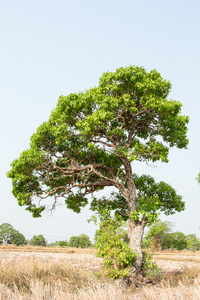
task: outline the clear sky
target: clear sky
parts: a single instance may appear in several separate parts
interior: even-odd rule
[[[98,84],[99,77],[106,71],[114,71],[117,67],[133,65],[143,66],[148,70],[157,69],[165,79],[170,80],[172,84],[171,98],[180,101],[183,105],[182,113],[190,117],[189,131],[188,135],[190,142],[188,150],[171,150],[168,164],[158,163],[156,169],[138,162],[133,167],[135,172],[149,174],[172,185],[183,198],[186,203],[186,210],[170,217],[161,216],[163,220],[171,221],[176,223],[174,230],[181,231],[186,234],[195,233],[200,237],[200,187],[195,179],[200,169],[199,151],[200,147],[200,120],[199,116],[200,108],[200,94],[199,90],[200,82],[200,1],[170,0],[166,1],[154,0],[126,0],[122,1],[106,0],[97,1],[87,0],[17,0],[0,0],[0,136],[0,224],[5,222],[11,224],[28,238],[41,233],[50,241],[69,239],[70,236],[84,233],[93,238],[96,227],[86,222],[90,215],[88,208],[78,215],[66,209],[64,205],[60,207],[51,215],[45,214],[41,219],[33,219],[30,213],[19,207],[11,192],[11,180],[6,178],[6,173],[10,168],[10,163],[24,150],[29,146],[30,137],[41,123],[48,119],[51,111],[56,105],[59,96],[84,90]]]

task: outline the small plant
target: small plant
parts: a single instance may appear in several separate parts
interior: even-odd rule
[[[152,259],[153,254],[148,253],[144,251],[142,252],[143,254],[143,259],[142,270],[145,276],[151,279],[151,278],[153,275],[157,275],[159,270],[158,266],[157,265]]]

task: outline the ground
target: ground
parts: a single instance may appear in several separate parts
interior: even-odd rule
[[[200,299],[200,252],[180,251],[182,252],[170,251],[155,252],[153,257],[161,271],[161,276],[166,277],[167,281],[158,282],[138,288],[125,288],[116,281],[110,281],[104,277],[105,273],[101,259],[96,257],[96,250],[92,248],[89,249],[65,248],[32,247],[0,246],[0,299],[46,299],[67,299],[96,300],[101,299],[118,300],[141,300],[145,299],[149,300],[162,298],[163,300],[180,299]]]
[[[63,262],[68,263],[73,266],[78,267],[86,271],[89,270],[93,271],[102,269],[103,265],[101,259],[96,257],[96,250],[91,248],[91,249],[64,248],[59,248],[25,247],[4,247],[0,246],[0,263],[10,263],[25,259],[36,261],[57,262]],[[163,269],[163,271],[172,272],[182,271],[186,268],[199,267],[200,269],[200,252],[182,251],[162,251],[158,252],[153,252],[153,260],[155,260],[159,268]]]

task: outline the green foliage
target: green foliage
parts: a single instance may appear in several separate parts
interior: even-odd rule
[[[23,234],[22,235],[19,231],[15,230],[15,231],[10,237],[10,243],[12,244],[19,245],[23,245],[27,244],[26,240]]]
[[[142,240],[141,245],[142,249],[149,249],[151,245],[152,241],[151,243],[151,239],[147,238],[144,236]]]
[[[33,217],[40,217],[47,204],[42,199],[49,198],[49,204],[54,208],[59,197],[65,197],[65,202],[67,207],[78,213],[86,205],[88,201],[86,196],[107,186],[115,186],[124,195],[127,189],[129,193],[129,182],[132,175],[128,166],[132,161],[168,161],[169,147],[186,148],[188,143],[187,136],[187,129],[188,117],[181,115],[181,102],[167,99],[171,86],[170,82],[162,78],[160,74],[155,70],[148,72],[142,67],[130,66],[124,68],[120,68],[113,72],[105,72],[99,80],[99,85],[84,92],[59,97],[57,106],[52,112],[48,121],[43,123],[31,137],[30,148],[22,152],[19,158],[11,163],[12,168],[8,173],[8,177],[12,179],[13,189],[12,191],[20,206],[24,206],[32,213]],[[138,202],[138,212],[152,223],[156,219],[158,210],[165,211],[167,214],[182,210],[184,206],[179,195],[175,195],[171,187],[162,183],[156,184],[152,181],[149,193],[147,188],[151,179],[147,177],[138,177],[134,174],[134,178],[137,182],[136,187],[139,191]],[[130,218],[131,211],[127,211],[127,201],[126,206],[122,208]],[[161,197],[155,192],[157,187],[161,193]],[[166,192],[169,197],[164,197]],[[141,190],[143,185],[145,190]]]
[[[173,225],[171,222],[164,221],[158,220],[150,227],[149,231],[146,236],[146,239],[150,239],[151,241],[151,243],[154,249],[159,250],[163,249],[162,248],[163,243],[165,238],[165,234],[169,232],[171,229]]]
[[[200,249],[200,242],[198,238],[197,238],[195,234],[184,235],[182,232],[169,232],[172,228],[172,223],[168,222],[159,220],[153,224],[150,228],[148,233],[147,234],[143,239],[142,246],[144,248],[152,248],[157,250],[174,249],[181,250],[186,249],[195,251]]]
[[[162,250],[169,249],[176,249],[180,251],[187,248],[186,236],[181,232],[174,232],[170,233],[163,233],[162,239],[160,243],[161,248]]]
[[[44,235],[37,235],[39,236],[34,235],[32,239],[30,240],[29,244],[35,246],[46,246],[47,243],[44,237],[42,236]]]
[[[187,249],[195,251],[198,250],[200,250],[200,241],[196,236],[195,234],[190,234],[186,236]]]
[[[131,217],[133,220],[138,221],[142,218],[147,220],[148,224],[153,224],[157,219],[160,212],[164,212],[166,215],[170,215],[181,211],[185,209],[185,204],[182,200],[182,196],[178,195],[175,190],[168,184],[162,181],[158,183],[156,183],[154,178],[150,176],[146,175],[139,176],[134,173],[133,178],[136,188],[136,195],[137,211],[132,212]],[[107,207],[112,210],[122,215],[124,220],[127,220],[130,216],[127,209],[126,201],[121,193],[112,192],[110,198],[102,197],[100,200],[94,197],[91,203],[91,210],[98,211],[102,207]]]
[[[197,177],[197,180],[200,185],[200,172]]]
[[[148,253],[144,251],[142,252],[143,258],[143,260],[142,269],[146,277],[152,278],[151,277],[152,275],[156,275],[158,273],[159,269],[157,265],[153,260],[153,254]]]
[[[130,66],[124,68],[120,68],[113,72],[106,72],[101,76],[98,86],[82,92],[65,96],[60,96],[56,107],[52,112],[48,121],[43,123],[32,136],[29,149],[22,152],[18,159],[13,161],[7,176],[12,179],[12,192],[20,206],[24,206],[35,217],[40,217],[46,207],[55,208],[60,198],[65,200],[66,207],[78,213],[87,205],[89,195],[111,186],[118,190],[118,194],[111,194],[111,198],[94,199],[91,204],[91,209],[98,211],[98,205],[106,206],[123,216],[124,220],[131,219],[132,224],[137,223],[143,226],[156,220],[160,211],[168,215],[184,209],[184,202],[171,186],[163,182],[156,183],[152,177],[146,175],[140,176],[132,173],[132,164],[135,160],[142,162],[154,162],[159,161],[168,162],[169,147],[186,148],[188,144],[187,131],[188,117],[181,115],[181,102],[167,99],[171,88],[170,82],[162,78],[160,74],[155,70],[148,72],[142,67]],[[117,256],[112,250],[107,251],[119,270],[119,265],[122,265],[122,273],[136,258],[135,254],[121,241]],[[78,245],[78,240],[74,239],[73,244]],[[141,254],[137,261],[141,264]],[[129,232],[130,240],[133,235]],[[137,236],[140,244],[141,237]],[[140,235],[144,234],[142,229]],[[115,275],[119,277],[121,273]]]
[[[58,243],[59,247],[64,247],[68,246],[68,245],[67,241],[59,241]]]
[[[84,234],[82,234],[78,236],[79,240],[79,247],[83,248],[87,248],[91,246],[92,244],[88,236]]]
[[[7,223],[4,223],[0,225],[0,241],[1,241],[5,244],[7,244],[8,241],[12,234],[13,234],[14,230],[13,226]]]
[[[121,278],[129,276],[132,270],[134,262],[136,261],[137,255],[133,250],[131,250],[123,240],[124,235],[120,233],[118,229],[122,224],[122,219],[120,215],[115,215],[113,219],[111,216],[109,210],[105,210],[100,213],[100,229],[96,233],[96,237],[95,235],[96,240],[95,247],[99,250],[98,257],[102,258],[105,266],[107,270],[108,276],[114,278]]]
[[[82,234],[78,236],[72,236],[69,241],[69,245],[70,247],[74,247],[87,248],[91,246],[92,244],[88,236],[84,234]]]
[[[107,270],[108,277],[117,278],[125,278],[130,277],[135,270],[134,264],[135,264],[138,254],[127,246],[127,235],[125,239],[124,230],[122,229],[123,221],[121,216],[116,214],[113,218],[111,215],[109,209],[105,209],[98,212],[100,220],[100,228],[96,231],[95,238],[95,247],[99,250],[98,257],[102,258],[105,266]],[[158,269],[156,265],[152,260],[152,255],[143,252],[143,256],[142,271],[145,276],[151,277]]]
[[[186,236],[181,232],[176,232],[172,233],[168,233],[168,235],[170,235],[172,240],[171,244],[169,248],[180,250],[186,249],[187,247]]]
[[[78,249],[79,245],[79,240],[78,236],[72,236],[69,241],[69,246],[72,247],[77,247]]]
[[[26,244],[26,240],[23,234],[19,233],[19,231],[15,230],[12,225],[11,225],[7,223],[4,223],[0,225],[0,241],[4,243],[5,244],[9,243],[18,245],[22,244],[20,245]]]

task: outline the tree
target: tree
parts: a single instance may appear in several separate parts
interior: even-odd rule
[[[172,239],[172,244],[170,248],[173,248],[178,250],[182,250],[186,248],[187,248],[187,244],[186,237],[182,232],[175,232],[168,235],[171,235]]]
[[[186,236],[187,249],[195,251],[200,249],[200,241],[196,236],[195,234],[190,234]]]
[[[165,236],[171,229],[173,225],[171,222],[170,222],[158,220],[150,227],[149,231],[146,236],[146,239],[150,239],[152,243],[153,249],[157,250],[161,250],[164,248],[163,245],[165,241]]]
[[[67,241],[59,241],[58,243],[59,247],[64,247],[68,246],[68,245]]]
[[[86,234],[82,234],[78,236],[79,240],[79,247],[83,248],[87,248],[91,246],[92,244],[90,240],[89,236],[85,235]]]
[[[4,243],[2,244],[7,244],[10,238],[14,231],[14,230],[13,226],[7,223],[4,223],[0,225],[0,240]]]
[[[59,202],[59,198],[64,198],[67,207],[78,213],[88,202],[88,195],[95,193],[93,208],[99,203],[105,206],[108,198],[98,199],[98,192],[106,187],[112,187],[118,190],[118,194],[112,195],[109,203],[113,209],[120,212],[128,222],[129,247],[139,252],[135,265],[139,271],[142,264],[141,242],[145,225],[155,219],[159,211],[171,214],[184,209],[182,199],[171,186],[163,182],[157,183],[149,176],[140,177],[133,173],[132,164],[136,161],[145,162],[168,161],[169,147],[186,148],[188,143],[187,130],[188,117],[181,115],[181,102],[167,99],[171,86],[170,82],[163,79],[157,71],[153,70],[148,73],[143,67],[130,66],[125,68],[120,68],[113,72],[105,72],[99,80],[99,85],[84,92],[59,97],[57,106],[52,112],[48,121],[39,126],[36,133],[32,135],[29,149],[22,152],[19,158],[11,163],[12,168],[8,173],[8,177],[12,178],[13,188],[12,192],[17,199],[19,205],[24,206],[32,213],[33,217],[38,217],[50,204],[53,210]],[[50,199],[47,207],[46,198]]]
[[[72,236],[69,241],[69,246],[72,247],[77,247],[78,249],[79,245],[79,240],[78,236]]]
[[[4,223],[0,225],[0,241],[2,241],[4,245],[5,244],[9,243],[13,244],[17,244],[17,245],[21,244],[25,244],[26,242],[26,240],[23,234],[19,233],[19,231],[15,230],[13,226],[7,223]]]
[[[44,235],[37,235],[39,236],[34,235],[32,239],[30,240],[29,244],[35,246],[46,246],[46,242],[47,243],[44,237],[42,236]]]
[[[77,247],[86,248],[91,246],[91,242],[88,236],[84,234],[82,234],[78,236],[72,236],[69,241],[69,246],[72,247]]]
[[[12,244],[19,245],[23,245],[27,244],[27,242],[23,234],[22,234],[18,231],[16,229],[10,237],[10,243]]]

